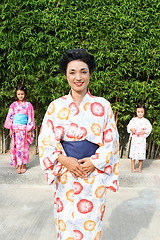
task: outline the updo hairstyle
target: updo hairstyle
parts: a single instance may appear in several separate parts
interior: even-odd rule
[[[85,62],[88,66],[90,74],[94,73],[93,72],[96,68],[96,64],[94,58],[94,56],[88,53],[87,53],[85,49],[73,49],[66,51],[66,55],[65,53],[64,56],[60,59],[59,68],[60,72],[65,75],[66,75],[66,72],[68,63],[74,60],[79,60]]]

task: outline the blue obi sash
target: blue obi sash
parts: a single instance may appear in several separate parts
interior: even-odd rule
[[[27,125],[28,121],[28,115],[24,114],[16,113],[14,116],[14,118],[13,123],[17,125]]]
[[[68,158],[69,157],[73,157],[77,159],[81,159],[83,158],[90,157],[95,154],[96,151],[99,147],[100,146],[96,144],[88,141],[87,140],[84,140],[80,141],[61,141],[61,143],[65,152]]]

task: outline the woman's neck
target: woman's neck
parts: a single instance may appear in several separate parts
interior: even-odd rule
[[[77,106],[79,106],[87,92],[87,90],[86,90],[82,92],[76,92],[71,89],[71,95],[73,99],[73,100]]]

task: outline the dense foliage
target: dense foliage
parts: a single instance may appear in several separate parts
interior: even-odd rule
[[[96,57],[97,69],[91,79],[90,90],[93,95],[103,96],[110,101],[114,111],[120,134],[121,144],[124,138],[126,130],[126,125],[133,116],[134,108],[137,102],[142,102],[146,103],[148,109],[147,118],[151,121],[153,128],[149,141],[157,149],[160,144],[159,131],[160,133],[160,119],[159,115],[160,103],[159,84],[160,86],[159,67],[159,25],[159,6],[160,4],[158,0],[88,0],[59,0],[2,0],[0,4],[0,79],[1,83],[0,88],[0,120],[2,128],[10,104],[14,99],[14,89],[18,82],[24,82],[29,92],[28,96],[36,111],[36,121],[39,127],[44,114],[49,103],[54,99],[69,92],[69,88],[64,77],[59,73],[58,66],[59,60],[65,50],[73,48],[84,48]]]

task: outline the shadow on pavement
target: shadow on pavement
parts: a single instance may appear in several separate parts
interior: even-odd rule
[[[148,228],[152,218],[156,209],[156,202],[154,198],[152,190],[148,189],[145,189],[141,191],[140,190],[139,197],[131,199],[129,199],[123,202],[115,208],[112,212],[110,218],[109,216],[109,220],[107,228],[103,229],[103,234],[105,237],[105,239],[120,240],[134,240],[142,228],[147,229]]]
[[[27,169],[30,169],[35,167],[39,165],[40,165],[39,159],[39,155],[32,155],[32,158],[30,158],[29,163],[27,165]]]
[[[142,169],[142,170],[150,167],[154,161],[155,161],[157,160],[153,160],[147,161],[143,160]],[[137,160],[136,159],[135,168],[138,169],[139,165],[139,161]]]

